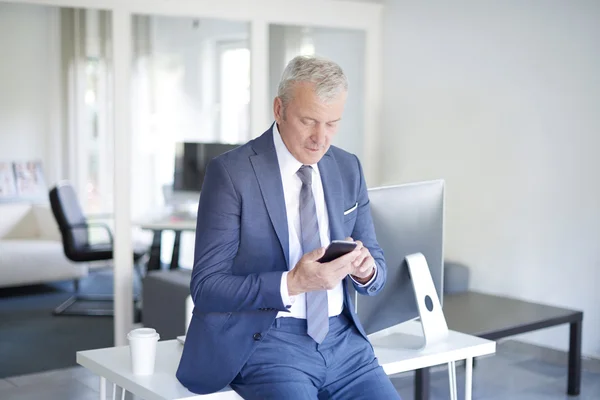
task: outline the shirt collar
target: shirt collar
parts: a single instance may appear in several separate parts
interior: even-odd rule
[[[280,133],[278,129],[277,123],[273,123],[273,136],[274,144],[280,169],[282,177],[287,176],[294,176],[303,164],[299,161],[290,153],[282,139]],[[312,165],[314,171],[318,174],[319,173],[317,163]]]

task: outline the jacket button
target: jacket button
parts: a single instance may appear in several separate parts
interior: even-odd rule
[[[373,286],[369,289],[370,292],[374,292],[378,289],[377,288]]]
[[[253,339],[256,341],[260,341],[262,338],[262,337],[261,333],[256,333],[253,335]]]

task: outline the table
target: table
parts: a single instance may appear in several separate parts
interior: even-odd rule
[[[150,251],[150,255],[147,266],[148,271],[161,269],[161,252],[162,232],[166,230],[171,230],[175,232],[172,259],[171,257],[170,269],[175,269],[179,267],[179,255],[181,236],[182,231],[190,231],[195,232],[196,226],[196,217],[192,213],[184,212],[176,212],[166,209],[133,222],[142,229],[153,231],[153,239]]]
[[[158,342],[154,375],[142,377],[131,374],[131,364],[128,346],[83,351],[77,352],[77,363],[85,367],[100,376],[100,398],[104,400],[106,396],[106,380],[138,396],[148,400],[226,400],[241,399],[229,387],[220,392],[207,395],[196,395],[190,392],[180,384],[175,375],[183,347],[177,340]],[[455,365],[455,361],[466,360],[465,399],[471,400],[472,376],[472,358],[495,353],[496,342],[450,330],[448,338],[444,341],[424,350],[402,349],[402,344],[410,341],[421,334],[421,328],[419,323],[412,321],[369,336],[376,354],[383,368],[388,375],[445,364]],[[449,368],[449,378],[452,386],[456,387],[456,376],[453,368]]]
[[[443,308],[449,329],[460,332],[491,340],[496,340],[514,335],[563,324],[570,324],[567,390],[568,395],[579,395],[581,380],[581,356],[583,312],[514,299],[506,297],[481,293],[472,291],[462,293],[445,295]]]

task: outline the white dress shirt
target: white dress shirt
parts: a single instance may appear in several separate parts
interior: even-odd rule
[[[281,137],[276,122],[273,126],[273,138],[282,180],[288,225],[289,249],[289,266],[292,270],[303,255],[301,240],[301,235],[299,205],[300,191],[303,184],[296,173],[303,164],[296,159],[288,150]],[[321,178],[317,164],[312,164],[312,188],[317,214],[320,238],[322,247],[327,247],[330,242],[330,236],[329,221]],[[306,297],[304,293],[289,297],[287,282],[287,270],[282,276],[280,290],[284,305],[291,305],[288,312],[279,312],[276,317],[290,317],[306,319]],[[328,308],[330,317],[339,315],[343,308],[344,295],[342,281],[336,287],[328,291]],[[375,276],[367,283],[368,284],[374,280]]]

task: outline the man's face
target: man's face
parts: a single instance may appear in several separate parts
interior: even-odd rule
[[[314,84],[306,82],[295,83],[292,89],[293,95],[284,112],[281,100],[277,97],[274,102],[274,114],[283,141],[290,153],[299,161],[305,165],[316,164],[328,150],[332,139],[336,133],[341,119],[346,99],[346,92],[342,92],[329,102],[323,103],[314,92]]]

